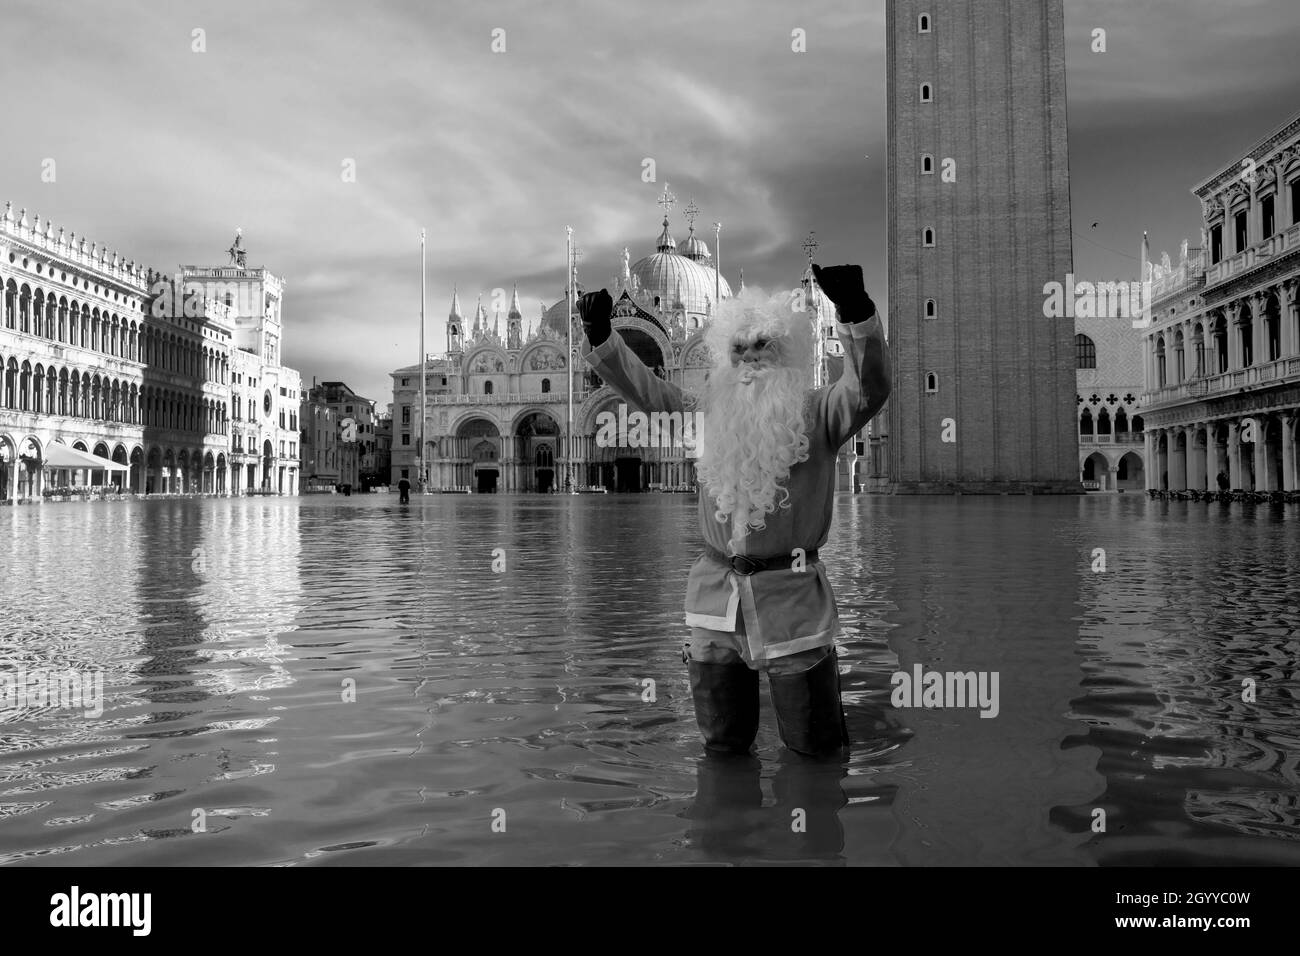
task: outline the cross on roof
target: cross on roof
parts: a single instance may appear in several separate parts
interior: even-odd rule
[[[813,259],[815,253],[819,247],[819,243],[815,240],[815,232],[810,231],[807,237],[802,244],[802,247],[810,261]]]
[[[662,196],[657,200],[657,204],[661,205],[664,209],[665,217],[670,210],[671,206],[675,204],[676,198],[669,190],[669,184],[665,182],[664,190]]]
[[[693,231],[694,222],[700,211],[692,198],[687,206],[684,210],[684,216]]]

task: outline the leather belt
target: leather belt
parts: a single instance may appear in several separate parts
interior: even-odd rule
[[[736,573],[748,576],[760,571],[789,569],[797,559],[794,555],[783,555],[766,558],[758,558],[742,555],[728,556],[706,544],[705,552],[713,559],[729,565]],[[815,561],[818,557],[818,550],[814,548],[806,551],[803,558],[805,562]]]

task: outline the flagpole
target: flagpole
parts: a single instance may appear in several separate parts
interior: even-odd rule
[[[422,494],[427,493],[425,466],[423,455],[425,440],[426,408],[427,397],[426,390],[425,302],[426,288],[425,261],[425,229],[422,228],[420,233],[421,249],[421,292],[420,315],[420,355],[421,391],[419,441],[416,454],[416,460],[419,473],[420,489]]]
[[[715,298],[714,303],[715,315],[720,303],[720,236],[721,222],[715,222],[715,246],[714,250],[715,268]]]
[[[573,277],[572,240],[573,230],[571,226],[566,226],[566,309],[566,323],[568,331],[568,350],[566,362],[568,386],[566,438],[566,490],[576,494],[577,489],[573,481],[573,345],[572,337],[573,327]]]

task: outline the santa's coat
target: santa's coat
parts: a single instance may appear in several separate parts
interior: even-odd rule
[[[742,612],[749,659],[757,663],[832,644],[840,629],[834,596],[821,561],[807,562],[804,569],[767,570],[745,576],[706,553],[697,558],[689,573],[685,606],[687,626],[736,633],[736,613]],[[869,423],[872,396],[867,393],[874,370],[864,367],[864,341],[880,334],[876,320],[836,325],[845,352],[843,373],[837,381],[814,391],[810,409],[808,460],[794,465],[784,486],[789,490],[788,506],[767,515],[763,531],[749,530],[740,553],[755,558],[791,556],[796,548],[807,552],[825,545],[832,519],[838,449]],[[587,361],[609,387],[633,408],[646,413],[693,411],[693,399],[677,386],[652,374],[615,331],[608,340],[586,354]],[[717,522],[715,497],[701,489],[699,496],[699,523],[704,540],[717,552],[730,554],[731,522]]]

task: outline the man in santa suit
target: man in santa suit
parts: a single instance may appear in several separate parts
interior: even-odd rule
[[[652,373],[611,328],[613,301],[606,290],[582,296],[577,304],[591,350],[585,358],[607,385],[637,411],[703,413],[696,471],[701,485],[699,516],[705,551],[691,567],[687,585],[686,622],[692,631],[685,652],[697,718],[708,751],[749,753],[758,730],[760,670],[766,671],[783,744],[805,755],[833,754],[849,744],[841,703],[835,641],[840,629],[834,598],[819,553],[831,526],[838,448],[866,426],[886,401],[891,387],[890,363],[880,320],[857,266],[813,267],[815,281],[836,307],[839,338],[845,350],[843,373],[836,382],[813,389],[815,334],[811,316],[799,295],[766,296],[754,289],[722,302],[704,337],[715,362],[702,395],[692,395]]]

